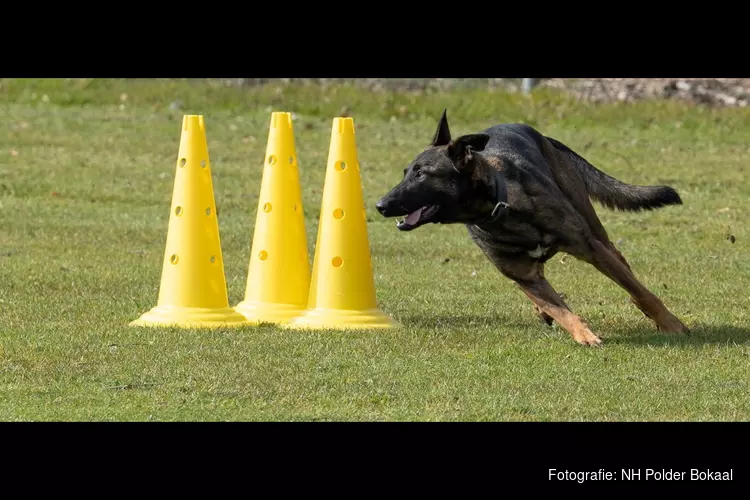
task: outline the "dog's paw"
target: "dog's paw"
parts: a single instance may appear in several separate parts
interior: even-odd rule
[[[679,319],[672,315],[668,317],[663,319],[657,323],[657,330],[669,334],[681,334],[688,335],[690,331]]]
[[[587,328],[588,329],[581,330],[574,332],[573,337],[575,341],[581,345],[600,347],[603,345],[603,340]]]

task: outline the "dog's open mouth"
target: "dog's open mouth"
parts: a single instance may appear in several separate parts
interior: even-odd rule
[[[430,222],[439,209],[439,205],[426,205],[408,214],[403,220],[397,221],[397,228],[402,231],[410,231],[422,225]]]

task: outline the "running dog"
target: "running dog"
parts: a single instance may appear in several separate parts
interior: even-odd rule
[[[544,263],[559,252],[565,252],[593,266],[628,292],[633,303],[655,323],[657,329],[669,333],[689,333],[688,328],[650,291],[635,277],[628,263],[609,238],[592,205],[591,197],[609,209],[635,212],[682,204],[679,194],[669,186],[637,186],[624,183],[602,172],[568,147],[525,124],[499,124],[478,133],[465,135],[452,139],[445,110],[442,115],[431,144],[415,158],[405,170],[403,179],[376,203],[376,208],[382,216],[404,218],[396,223],[399,230],[410,231],[428,223],[465,224],[472,239],[501,273],[518,284],[533,303],[537,313],[548,326],[557,321],[579,344],[600,346],[602,342],[582,318],[573,313],[544,277]]]

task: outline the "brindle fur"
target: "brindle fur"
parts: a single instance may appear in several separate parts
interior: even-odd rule
[[[377,203],[377,208],[384,217],[401,217],[423,206],[439,205],[438,213],[422,223],[465,223],[472,239],[502,274],[515,282],[531,300],[538,315],[549,326],[556,320],[581,345],[600,345],[602,341],[580,316],[573,313],[544,277],[544,264],[558,252],[565,252],[593,266],[628,292],[633,303],[663,331],[670,333],[689,333],[688,328],[664,306],[661,300],[638,281],[626,260],[610,240],[592,205],[590,197],[609,208],[629,211],[650,210],[665,206],[683,204],[676,190],[666,186],[637,186],[626,184],[603,173],[565,145],[524,124],[500,124],[476,134],[465,135],[452,140],[444,110],[431,145],[418,155],[404,171],[404,179]],[[495,194],[496,171],[501,173],[507,188],[508,212],[496,221],[488,222],[496,203]]]

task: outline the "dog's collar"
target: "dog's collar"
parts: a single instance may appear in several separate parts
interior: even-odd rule
[[[480,229],[489,226],[502,219],[507,213],[510,205],[507,202],[507,190],[505,180],[501,172],[493,168],[495,184],[495,201],[496,203],[488,219],[480,223],[473,224]]]

